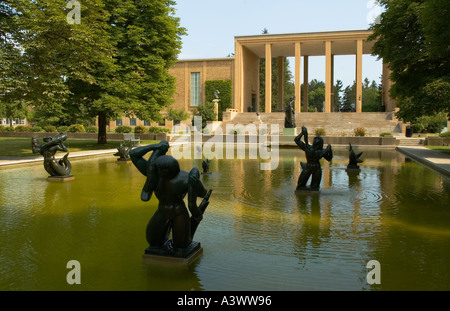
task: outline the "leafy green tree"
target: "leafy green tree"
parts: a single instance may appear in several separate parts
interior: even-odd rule
[[[362,95],[362,111],[367,112],[380,112],[382,105],[382,88],[381,84],[379,85],[374,81],[370,82],[366,77],[363,84]]]
[[[114,118],[124,113],[130,116],[135,116],[141,119],[158,121],[162,119],[160,111],[171,104],[175,90],[175,81],[168,71],[171,66],[176,62],[178,54],[181,48],[181,37],[185,32],[184,28],[179,26],[179,19],[173,15],[175,2],[170,0],[107,0],[105,8],[109,15],[107,32],[114,49],[113,57],[114,63],[112,67],[108,62],[103,66],[99,66],[96,74],[100,79],[98,84],[89,86],[85,82],[74,86],[78,90],[86,90],[84,97],[78,96],[82,99],[87,98],[92,114],[98,116],[99,126],[99,143],[106,143],[106,126],[108,118]]]
[[[342,81],[338,79],[335,84],[334,87],[333,107],[333,111],[336,112],[340,111],[341,103],[342,99],[341,92],[342,94],[344,90],[343,87],[343,83]]]
[[[344,90],[344,93],[342,101],[341,110],[342,111],[344,112],[355,111],[356,88],[356,83],[354,82],[351,86],[347,86]]]
[[[309,82],[308,91],[308,107],[309,111],[315,111],[322,112],[324,107],[325,97],[325,83],[316,79],[314,79]]]
[[[207,121],[214,121],[216,118],[216,114],[214,110],[214,105],[212,102],[208,102],[204,104],[197,107],[196,108],[193,112],[194,116],[200,116],[202,119],[202,128],[203,128],[207,125]],[[192,119],[193,123],[195,122],[194,118]]]
[[[423,115],[433,115],[439,112],[450,113],[450,51],[448,43],[450,36],[450,7],[447,0],[379,0],[380,4],[385,7],[385,11],[382,13],[380,23],[373,24],[371,28],[374,32],[370,39],[374,41],[373,53],[382,58],[388,64],[392,72],[390,77],[393,82],[390,92],[391,96],[397,100],[397,104],[400,109],[398,116],[406,121],[413,121]]]
[[[170,120],[174,121],[176,123],[185,120],[189,118],[189,114],[183,109],[177,109],[170,107],[169,106],[167,113],[167,119]]]
[[[0,1],[0,117],[4,117],[10,120],[11,127],[14,118],[24,118],[28,117],[29,111],[28,106],[24,98],[25,91],[24,71],[27,69],[21,60],[23,56],[15,38],[17,34],[16,17],[17,14],[12,6],[10,1]]]

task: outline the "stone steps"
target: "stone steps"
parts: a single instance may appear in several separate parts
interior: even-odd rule
[[[405,138],[397,138],[397,139],[399,142],[399,146],[423,146],[424,144],[425,139],[421,138],[409,138],[403,137]]]
[[[387,132],[397,135],[404,133],[403,123],[398,121],[393,113],[296,113],[296,124],[299,132],[303,125],[307,127],[310,133],[313,133],[316,128],[324,128],[326,135],[353,136],[355,128],[365,127],[367,136],[379,136],[380,133]],[[244,125],[251,124],[259,124],[257,113],[237,113],[233,119],[223,122],[223,125],[230,124],[240,124]],[[272,113],[260,113],[259,120],[265,124],[278,124],[281,131],[284,127],[284,112],[276,112]]]

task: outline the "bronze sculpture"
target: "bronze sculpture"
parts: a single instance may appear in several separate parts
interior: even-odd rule
[[[285,111],[285,128],[296,128],[295,116],[295,112],[293,106],[294,101],[295,103],[295,97],[291,97],[290,101],[287,105]]]
[[[69,177],[71,170],[71,164],[68,158],[69,153],[65,154],[63,158],[59,160],[56,160],[55,155],[57,151],[61,151],[68,152],[68,150],[63,143],[67,138],[67,134],[60,133],[53,137],[47,136],[43,138],[44,144],[41,145],[38,138],[34,137],[32,139],[32,149],[33,153],[40,153],[44,158],[44,166],[45,170],[49,173],[51,177]]]
[[[361,152],[357,154],[355,153],[351,144],[350,142],[349,144],[349,162],[347,166],[347,170],[352,170],[359,171],[360,169],[358,164],[363,162],[360,158],[363,152]]]
[[[128,161],[130,160],[129,153],[130,152],[132,148],[131,144],[127,144],[121,143],[117,148],[118,152],[113,155],[118,156],[119,156],[118,161]]]
[[[210,161],[211,160],[207,159],[202,162],[202,167],[203,169],[202,174],[209,174],[211,173],[209,169],[210,165]]]
[[[305,152],[307,163],[300,162],[302,169],[299,177],[296,190],[299,191],[305,190],[314,191],[319,191],[322,176],[322,172],[320,163],[320,159],[324,158],[329,161],[331,161],[333,156],[331,145],[329,145],[323,150],[323,138],[319,136],[315,137],[312,145],[309,144],[308,139],[308,134],[307,130],[305,126],[302,126],[302,131],[294,140],[297,145]],[[310,187],[305,186],[310,176],[311,178],[311,182]],[[305,142],[300,141],[303,136]]]
[[[130,151],[130,158],[136,167],[147,179],[141,193],[141,200],[149,201],[154,193],[159,202],[157,210],[148,223],[146,231],[146,237],[149,247],[145,250],[145,254],[178,257],[185,258],[189,256],[200,248],[200,243],[193,241],[193,237],[207,207],[212,190],[207,191],[201,182],[199,170],[195,167],[189,172],[180,169],[178,161],[173,157],[166,154],[170,147],[168,142],[163,140],[159,143],[136,148]],[[183,199],[188,194],[188,207],[187,209]],[[149,152],[153,152],[147,161],[144,156]],[[203,198],[201,203],[197,206],[197,197]],[[168,237],[172,231],[172,240]],[[192,215],[189,216],[188,208]]]

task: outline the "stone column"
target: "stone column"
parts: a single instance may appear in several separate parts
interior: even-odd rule
[[[235,69],[234,67],[235,73],[235,79],[233,79],[234,97],[234,106],[233,108],[238,110],[239,112],[243,112],[243,79],[244,81],[243,65],[242,46],[235,40]]]
[[[266,44],[265,47],[265,101],[265,112],[267,113],[271,113],[272,111],[272,106],[271,108],[272,102],[272,57],[271,44]]]
[[[325,89],[325,107],[324,112],[331,112],[331,96],[333,83],[332,80],[332,56],[331,45],[331,41],[326,41],[325,44],[326,67]]]
[[[283,109],[284,99],[284,58],[280,56],[279,58],[278,56],[278,109],[281,110]]]
[[[301,73],[301,43],[296,41],[295,46],[295,112],[300,114],[301,110],[301,77],[300,79]]]
[[[308,75],[309,71],[309,58],[306,54],[304,57],[303,55],[304,64],[302,65],[304,65],[303,90],[303,108],[304,112],[308,112],[308,108],[309,100],[308,95],[309,97],[309,79]]]
[[[356,108],[356,112],[362,112],[362,61],[363,45],[363,41],[361,40],[357,40],[357,45],[356,66],[356,102],[355,104]]]
[[[219,107],[219,105],[220,99],[217,99],[217,98],[213,100],[214,106],[214,111],[216,116],[215,117],[215,121],[218,121]]]

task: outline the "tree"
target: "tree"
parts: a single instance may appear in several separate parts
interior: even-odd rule
[[[342,102],[341,111],[346,112],[355,111],[356,87],[356,82],[354,81],[352,85],[345,88],[343,97]]]
[[[342,81],[338,79],[334,87],[334,94],[333,99],[334,97],[333,104],[333,111],[337,112],[340,111],[342,98],[341,94],[344,90],[343,87],[343,83]]]
[[[178,54],[181,48],[181,36],[185,30],[179,26],[179,19],[173,15],[175,2],[171,0],[107,0],[105,8],[110,14],[108,22],[108,35],[114,47],[114,66],[100,66],[97,71],[97,75],[101,78],[99,84],[90,86],[82,83],[82,89],[88,88],[84,98],[88,98],[92,114],[98,115],[99,127],[99,143],[106,143],[106,124],[108,119],[116,117],[124,113],[130,116],[135,116],[141,119],[158,121],[162,119],[160,111],[171,104],[175,90],[175,81],[168,71],[171,66],[176,62]]]
[[[387,63],[392,73],[390,79],[394,82],[389,93],[396,100],[400,110],[397,115],[405,121],[412,121],[423,115],[431,115],[441,112],[450,113],[450,49],[447,41],[450,36],[450,7],[447,0],[379,0],[380,4],[385,6],[385,11],[381,16],[381,22],[370,26],[374,33],[369,39],[374,41],[373,53],[377,55]]]
[[[314,79],[309,82],[308,91],[308,107],[309,111],[317,111],[322,112],[324,107],[325,97],[325,84],[323,81],[319,81],[316,79]]]
[[[212,102],[208,102],[204,104],[197,107],[196,108],[193,112],[194,117],[196,116],[200,116],[202,121],[202,128],[206,128],[204,127],[206,126],[208,121],[214,121],[216,118],[216,114],[214,110],[214,105]],[[192,121],[194,126],[195,119],[193,117]]]
[[[24,100],[25,88],[25,83],[23,73],[26,69],[22,61],[22,54],[15,38],[17,33],[16,20],[16,13],[10,2],[0,1],[0,117],[8,118],[11,126],[14,118],[27,118],[29,111],[26,101]]]
[[[10,26],[5,32],[9,38],[7,40],[14,49],[14,55],[10,52],[9,66],[4,73],[5,79],[10,82],[20,79],[21,83],[7,84],[7,93],[11,101],[19,101],[24,102],[34,110],[35,114],[55,123],[60,123],[74,112],[67,110],[68,99],[72,96],[68,81],[76,80],[91,85],[98,84],[98,79],[94,75],[96,68],[101,64],[112,63],[112,47],[108,42],[105,23],[108,15],[101,0],[89,0],[83,1],[82,10],[82,22],[78,24],[69,24],[67,18],[70,9],[66,8],[67,3],[63,0],[52,1],[48,0],[36,1],[18,0],[12,1],[0,1],[3,12],[8,12],[8,19]],[[0,50],[4,53],[9,51],[2,46]]]
[[[362,111],[367,112],[380,112],[382,109],[382,88],[381,84],[379,85],[374,81],[370,82],[366,77],[363,84],[362,95]]]
[[[189,118],[189,114],[183,109],[177,109],[170,107],[169,107],[167,111],[167,119],[170,120],[174,121],[175,124],[179,123],[181,121],[185,120]]]

